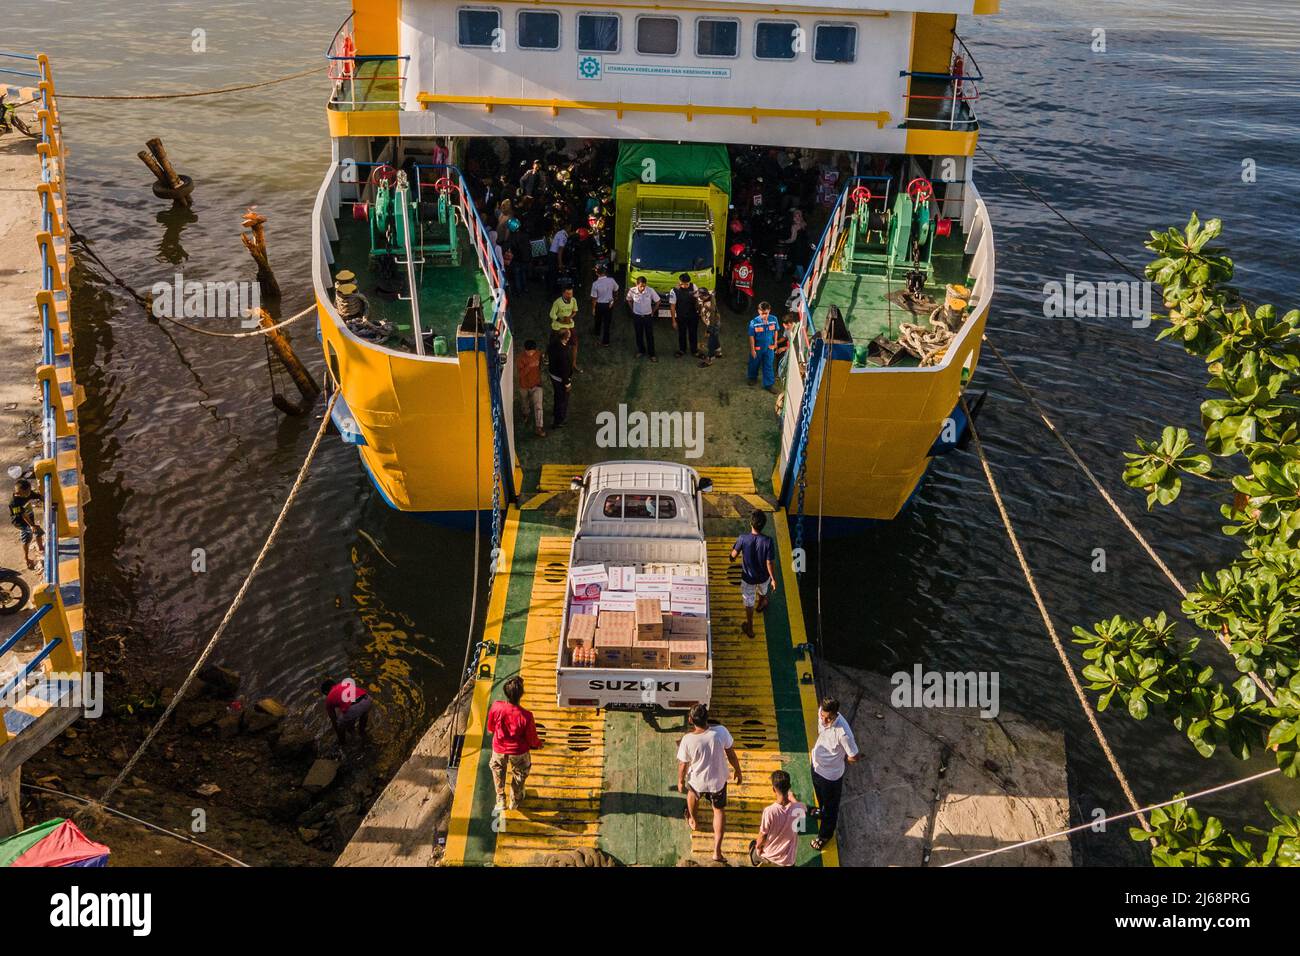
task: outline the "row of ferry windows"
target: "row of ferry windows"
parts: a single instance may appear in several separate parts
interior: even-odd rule
[[[676,56],[680,49],[681,20],[676,16],[638,15],[635,19],[635,49],[639,55]],[[800,24],[791,21],[759,20],[754,27],[754,55],[758,60],[795,60],[802,45]],[[695,20],[695,55],[701,57],[736,58],[740,51],[740,20],[728,18],[700,17]],[[576,16],[577,50],[582,53],[615,54],[621,52],[621,18],[618,14],[581,13]],[[458,45],[471,48],[502,48],[501,11],[492,8],[464,7],[458,8]],[[554,11],[518,11],[515,45],[524,50],[554,51],[560,49],[561,14]],[[857,28],[854,24],[816,23],[811,47],[815,63],[853,63],[856,57]]]

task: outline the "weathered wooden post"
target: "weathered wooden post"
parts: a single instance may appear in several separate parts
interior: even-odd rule
[[[273,391],[273,403],[288,414],[300,415],[304,413],[322,390],[310,372],[296,355],[287,337],[280,329],[273,328],[275,323],[269,314],[260,309],[255,311],[258,315],[258,326],[266,331],[264,336],[268,346],[282,363],[303,398],[303,402],[297,406]],[[272,384],[274,390],[274,378]]]
[[[242,228],[251,230],[251,234],[241,233],[242,240],[258,267],[258,278],[263,297],[278,299],[282,293],[269,263],[265,232],[266,217],[256,213],[256,206],[250,206],[244,215],[242,222]]]
[[[164,146],[159,138],[153,138],[146,143],[147,150],[140,151],[137,155],[156,177],[153,192],[161,198],[168,198],[188,208],[191,204],[190,194],[193,190],[193,180],[189,177],[178,174],[171,162]]]

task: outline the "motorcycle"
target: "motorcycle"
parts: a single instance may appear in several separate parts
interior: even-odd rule
[[[0,568],[0,615],[11,615],[16,613],[27,606],[30,596],[30,588],[20,573],[7,568]]]
[[[754,310],[754,270],[748,249],[743,243],[737,243],[728,250],[731,264],[729,279],[730,305],[734,311],[741,313]]]
[[[7,93],[5,90],[0,90],[0,135],[15,130],[33,139],[37,134],[31,130],[18,114],[18,105],[5,103]]]

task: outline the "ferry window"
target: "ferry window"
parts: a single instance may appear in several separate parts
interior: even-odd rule
[[[590,53],[618,53],[620,48],[620,17],[615,14],[578,14],[577,19],[577,48],[579,52]]]
[[[462,7],[457,10],[458,24],[458,44],[462,47],[492,47],[500,29],[500,11],[492,9]]]
[[[654,16],[638,16],[636,23],[636,49],[639,54],[673,56],[677,55],[679,48],[679,21],[676,17]]]
[[[623,496],[619,494],[611,494],[606,497],[603,506],[603,515],[607,518],[621,518],[623,507]]]
[[[786,21],[758,21],[755,27],[755,58],[767,60],[794,60],[797,55],[796,49],[797,23]]]
[[[737,57],[739,50],[739,33],[740,25],[738,19],[700,18],[696,22],[696,55],[703,57]]]
[[[551,11],[520,11],[518,15],[518,46],[522,49],[545,50],[558,50],[560,46],[560,13]]]
[[[820,63],[853,63],[856,57],[856,26],[849,24],[818,24],[815,29],[813,60]]]

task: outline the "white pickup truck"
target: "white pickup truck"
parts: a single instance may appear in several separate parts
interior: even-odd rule
[[[704,494],[712,485],[690,467],[667,462],[617,461],[593,465],[571,485],[580,493],[557,657],[557,703],[562,707],[637,709],[677,711],[710,701],[713,665],[707,584],[708,554],[702,527]]]

